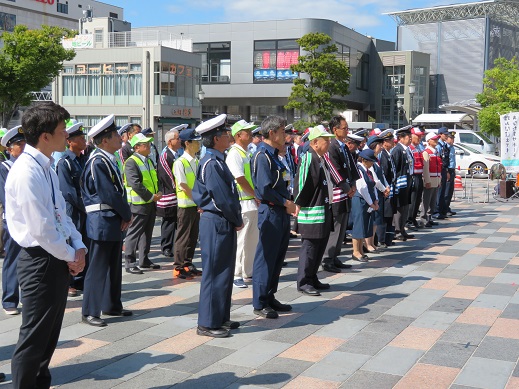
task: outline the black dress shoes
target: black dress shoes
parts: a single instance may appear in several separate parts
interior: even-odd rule
[[[343,269],[347,269],[352,268],[352,265],[348,264],[345,264],[340,261],[341,260],[336,259],[333,264],[336,268]]]
[[[318,290],[325,290],[330,289],[330,284],[320,282],[319,280],[318,280],[314,282],[314,288]]]
[[[319,291],[312,286],[306,285],[305,284],[305,288],[299,289],[298,290],[302,293],[309,296],[319,296],[321,295]]]
[[[411,239],[415,238],[415,235],[406,233],[403,233],[402,236],[407,239]]]
[[[135,266],[136,267],[126,268],[126,272],[132,274],[143,274],[142,270],[139,267]]]
[[[284,304],[280,302],[276,299],[274,299],[270,302],[269,306],[273,309],[278,312],[288,312],[292,310],[292,306],[288,304]]]
[[[129,310],[122,309],[121,311],[109,311],[107,312],[103,311],[102,314],[108,316],[120,316],[118,317],[127,316],[132,316],[133,314],[133,312]]]
[[[341,269],[333,264],[323,264],[323,270],[326,271],[334,273],[341,273]]]
[[[149,263],[141,266],[138,267],[140,268],[151,269],[156,270],[161,268],[161,266],[150,261]]]
[[[269,319],[275,319],[279,317],[278,313],[272,308],[269,306],[266,307],[260,310],[254,309],[253,312],[258,316]]]
[[[171,250],[167,249],[166,249],[162,251],[162,254],[166,257],[172,257],[174,256]]]
[[[228,337],[229,335],[229,330],[222,327],[223,328],[210,328],[201,326],[197,326],[197,333],[198,335],[211,337],[217,338],[221,338]]]
[[[82,318],[82,322],[88,324],[92,326],[101,327],[103,327],[107,325],[105,321],[102,319],[98,317],[92,316],[83,316]]]
[[[234,329],[236,329],[240,327],[240,322],[236,321],[229,320],[229,321],[224,322],[221,327],[221,328],[229,330]]]

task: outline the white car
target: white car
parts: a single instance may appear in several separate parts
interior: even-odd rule
[[[454,144],[456,151],[456,167],[457,165],[456,173],[462,176],[487,177],[491,166],[501,162],[501,158],[498,156],[490,154],[484,154],[465,144],[461,143]]]

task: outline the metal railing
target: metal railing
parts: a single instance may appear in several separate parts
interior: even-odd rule
[[[145,31],[137,31],[117,32],[109,33],[108,40],[108,47],[142,47],[163,46],[184,51],[192,52],[193,46],[193,40],[182,35],[177,35],[165,31],[155,30]]]

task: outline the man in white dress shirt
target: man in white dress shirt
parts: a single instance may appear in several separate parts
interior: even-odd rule
[[[6,182],[6,221],[12,237],[22,248],[18,258],[18,276],[23,298],[22,323],[17,344],[12,359],[13,388],[49,388],[51,383],[51,375],[48,367],[58,341],[65,309],[70,275],[76,275],[84,269],[86,248],[79,233],[66,213],[66,205],[60,190],[57,174],[50,168],[53,161],[51,153],[64,151],[67,137],[65,122],[70,116],[64,108],[52,102],[44,102],[29,108],[24,114],[22,121],[22,127],[27,143],[24,151],[13,166]]]

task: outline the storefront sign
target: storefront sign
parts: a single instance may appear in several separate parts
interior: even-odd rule
[[[94,34],[81,34],[76,36],[73,38],[63,38],[62,43],[63,47],[67,49],[79,49],[94,48]]]
[[[171,115],[175,117],[191,118],[193,114],[192,109],[190,108],[184,108],[176,107],[171,110]]]
[[[52,5],[54,4],[55,0],[34,0],[37,2],[43,3],[47,4]]]

